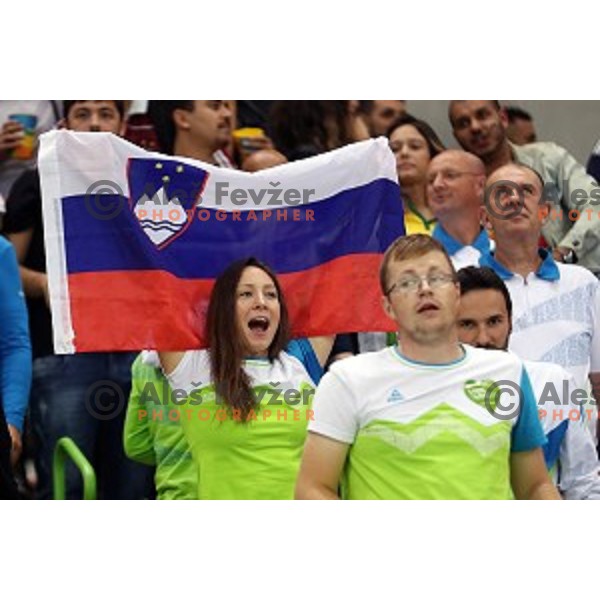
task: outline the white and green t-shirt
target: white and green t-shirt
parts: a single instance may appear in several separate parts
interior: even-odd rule
[[[197,470],[199,499],[292,499],[309,421],[312,417],[312,403],[315,384],[308,371],[312,371],[310,363],[317,364],[312,348],[305,339],[302,352],[283,352],[272,364],[266,359],[249,359],[244,362],[244,369],[251,379],[259,404],[248,421],[244,421],[216,397],[211,377],[208,351],[188,351],[169,379],[172,388],[185,391],[188,396],[179,405],[180,418]]]
[[[520,360],[506,352],[478,349],[464,345],[465,355],[457,361],[442,365],[432,365],[410,361],[402,356],[396,346],[336,362],[319,384],[314,401],[314,419],[309,426],[310,431],[350,445],[342,483],[342,497],[350,499],[503,499],[511,497],[509,462],[511,452],[531,450],[544,444],[545,440],[537,415],[536,404],[527,375]],[[512,382],[514,392],[499,393],[493,382]]]
[[[154,351],[141,353],[132,365],[132,384],[123,434],[125,452],[129,458],[150,465],[156,465],[155,479],[157,499],[196,499],[197,490],[196,473],[189,446],[183,432],[176,406],[173,402],[171,390],[160,369],[158,355]]]

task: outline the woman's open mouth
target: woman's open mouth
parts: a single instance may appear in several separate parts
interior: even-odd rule
[[[264,333],[268,330],[270,323],[269,318],[265,316],[259,316],[253,317],[248,321],[248,326],[250,330],[254,333],[259,334]]]

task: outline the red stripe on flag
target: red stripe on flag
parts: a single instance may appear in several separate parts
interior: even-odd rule
[[[206,280],[183,280],[161,271],[121,271],[70,275],[68,280],[73,328],[75,332],[74,344],[77,352],[152,349],[172,350],[202,347],[204,319],[213,282]],[[394,323],[382,312],[378,276],[381,255],[376,254],[346,256],[306,271],[279,276],[289,309],[295,338],[355,331],[395,331]],[[354,290],[368,290],[359,293]]]

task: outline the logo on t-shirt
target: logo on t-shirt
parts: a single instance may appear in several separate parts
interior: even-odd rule
[[[480,380],[480,381],[469,379],[464,384],[464,393],[468,398],[486,410],[494,410],[497,402],[497,397],[496,382],[489,379]]]
[[[389,403],[393,403],[401,401],[405,398],[404,397],[400,391],[396,388],[394,388],[389,395],[387,401]]]

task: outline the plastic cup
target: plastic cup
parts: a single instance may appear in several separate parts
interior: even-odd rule
[[[13,149],[11,156],[16,159],[25,160],[33,158],[36,142],[36,134],[37,116],[29,114],[14,114],[9,116],[9,120],[20,123],[23,127],[24,138],[19,146]]]
[[[251,153],[263,147],[263,143],[265,136],[265,131],[261,128],[246,127],[234,130],[233,133],[233,137],[234,141],[237,146],[242,159],[246,158]]]

